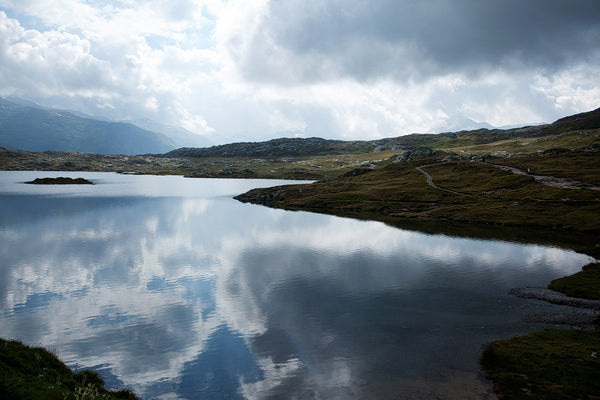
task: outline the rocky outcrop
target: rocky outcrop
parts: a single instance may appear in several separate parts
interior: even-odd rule
[[[370,172],[374,169],[368,168],[356,168],[342,175],[342,177],[350,177],[355,176],[362,175],[366,173]]]
[[[276,188],[270,188],[254,189],[248,192],[234,197],[237,200],[244,203],[248,203],[259,204],[268,206],[272,206],[275,201],[284,200],[285,198],[285,189],[274,187]]]
[[[425,146],[421,146],[413,150],[410,150],[405,152],[401,155],[397,157],[395,162],[401,162],[419,160],[432,159],[437,157],[444,156],[450,154],[441,150],[434,150],[431,148]]]

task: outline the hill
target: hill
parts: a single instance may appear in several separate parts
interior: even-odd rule
[[[315,138],[284,138],[255,143],[236,143],[205,148],[184,148],[161,154],[135,156],[47,151],[43,152],[19,151],[0,148],[0,170],[47,170],[132,172],[144,174],[159,174],[182,175],[193,177],[242,178],[271,178],[325,180],[346,174],[353,176],[397,162],[408,162],[425,158],[440,160],[488,161],[506,159],[516,160],[526,156],[555,155],[583,152],[596,154],[600,146],[600,109],[592,112],[564,118],[552,124],[514,129],[478,130],[436,134],[418,134],[371,141],[340,141]],[[584,165],[576,161],[580,171],[585,170]],[[551,157],[547,163],[552,167]]]
[[[235,198],[241,201],[294,210],[301,210],[383,221],[394,224],[402,224],[428,221],[522,227],[596,234],[600,231],[600,225],[595,217],[600,211],[600,110],[600,109],[563,118],[551,124],[507,130],[483,130],[432,135],[412,135],[378,141],[379,149],[388,145],[402,146],[404,150],[373,166],[352,169],[335,178],[309,184],[256,189]],[[598,255],[599,244],[594,240],[594,254]]]
[[[489,229],[494,226],[503,228],[516,227],[520,235],[535,230],[534,242],[547,235],[550,242],[559,238],[561,232],[569,232],[567,240],[573,240],[580,235],[589,235],[593,239],[579,241],[568,246],[589,252],[596,257],[600,256],[600,245],[597,240],[600,227],[597,217],[600,212],[600,151],[570,151],[559,154],[543,154],[524,157],[496,158],[485,162],[466,159],[449,159],[442,154],[431,154],[422,159],[401,160],[373,169],[356,170],[339,177],[308,184],[287,185],[252,190],[235,198],[239,200],[283,209],[308,211],[361,219],[376,220],[411,229],[418,224],[431,225],[450,227],[466,223],[469,231],[474,228]]]
[[[40,108],[25,104],[19,104],[0,98],[0,146],[10,149],[33,151],[39,152],[48,150],[105,154],[129,154],[162,153],[171,150],[175,147],[174,143],[164,135],[143,129],[128,123],[105,121],[82,117],[68,111]]]
[[[167,157],[194,157],[198,158],[219,157],[279,157],[312,156],[331,154],[349,154],[371,152],[376,146],[370,142],[362,141],[352,141],[330,140],[319,138],[280,138],[262,142],[244,142],[213,146],[208,148],[183,148],[171,151],[164,155]]]
[[[487,144],[500,141],[526,137],[531,138],[547,136],[572,131],[600,128],[600,108],[592,111],[571,116],[560,119],[551,124],[508,129],[480,129],[468,131],[448,132],[437,134],[412,134],[403,136],[366,141],[352,141],[330,140],[318,138],[282,138],[261,142],[244,142],[220,145],[204,148],[181,148],[168,152],[163,156],[173,158],[183,157],[194,158],[203,158],[218,157],[222,158],[245,157],[295,157],[367,153],[372,152],[414,150],[424,146],[437,150],[459,147]]]

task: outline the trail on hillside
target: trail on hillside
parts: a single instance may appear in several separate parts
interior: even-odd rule
[[[567,178],[563,178],[545,175],[539,175],[514,167],[503,165],[483,162],[482,164],[492,166],[514,174],[531,176],[536,181],[550,187],[565,189],[579,190],[584,189],[600,191],[600,187],[590,184]],[[439,186],[434,183],[433,179],[429,173],[423,169],[429,166],[440,164],[427,164],[416,167],[416,169],[426,177],[427,185],[437,189],[461,196],[472,196],[469,194],[461,193]]]
[[[441,187],[435,184],[430,174],[421,168],[423,168],[432,165],[437,165],[435,164],[426,164],[428,165],[424,165],[416,167],[416,169],[420,172],[425,175],[426,179],[428,185],[434,188],[454,194],[462,196],[470,196],[469,194],[465,194]]]
[[[486,164],[503,170],[509,172],[520,175],[527,175],[533,177],[538,182],[550,187],[565,189],[572,189],[576,190],[585,189],[600,191],[600,187],[590,184],[567,178],[562,178],[544,175],[539,175],[514,167],[490,163],[484,163]]]

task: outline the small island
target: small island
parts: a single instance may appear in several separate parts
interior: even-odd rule
[[[80,184],[84,184],[93,185],[94,183],[86,179],[81,178],[58,177],[56,178],[37,178],[32,181],[25,182],[26,184],[49,185],[65,185]]]

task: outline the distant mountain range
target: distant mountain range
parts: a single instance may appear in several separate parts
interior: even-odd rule
[[[9,149],[35,151],[45,151],[50,150],[104,154],[132,154],[163,153],[185,145],[189,146],[207,145],[201,137],[181,128],[164,125],[148,120],[120,122],[97,119],[76,112],[47,108],[22,100],[9,100],[0,98],[0,146]]]
[[[287,157],[312,156],[338,154],[355,154],[381,151],[386,150],[414,150],[420,147],[438,148],[475,145],[489,143],[501,140],[522,137],[536,137],[578,130],[600,128],[600,108],[592,111],[562,118],[551,124],[505,129],[479,129],[467,131],[451,132],[436,134],[413,134],[391,138],[380,139],[368,141],[352,141],[330,140],[318,138],[283,138],[260,142],[244,142],[213,146],[206,148],[181,148],[166,153],[165,157],[194,157],[198,158],[219,157],[227,158],[240,157]]]
[[[484,128],[436,134],[416,134],[366,141],[347,141],[316,138],[282,138],[261,142],[244,142],[205,147],[208,143],[205,139],[182,128],[164,125],[148,119],[120,122],[95,119],[80,113],[47,108],[22,100],[11,101],[0,98],[0,147],[13,150],[44,151],[49,150],[103,154],[123,154],[127,155],[150,154],[162,154],[168,158],[187,157],[203,158],[212,157],[289,157],[376,152],[386,150],[413,150],[421,147],[442,148],[451,145],[455,147],[489,143],[504,139],[542,136],[577,130],[600,128],[600,109],[562,118],[551,124],[506,129]]]

